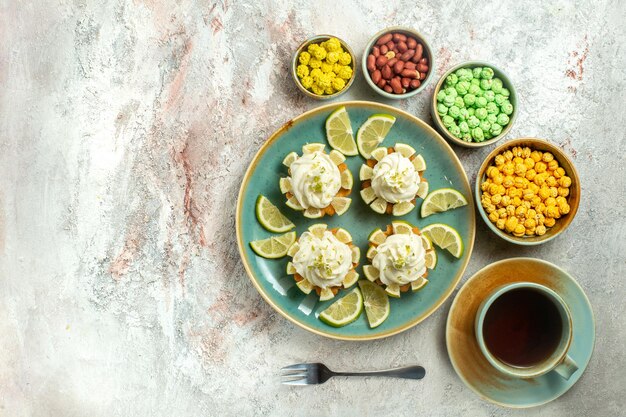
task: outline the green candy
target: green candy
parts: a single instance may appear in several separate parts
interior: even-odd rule
[[[486,80],[490,80],[493,78],[494,74],[494,72],[492,68],[486,67],[484,68],[483,68],[480,75],[482,79]]]
[[[497,94],[501,92],[503,87],[503,82],[498,78],[494,78],[492,81],[492,86],[491,90],[495,93]]]
[[[470,133],[469,132],[461,134],[463,135],[461,139],[467,142],[471,142],[472,141],[472,137]]]
[[[448,107],[447,107],[442,103],[441,103],[437,105],[437,111],[440,116],[442,116],[446,115],[448,111]]]
[[[486,140],[491,139],[493,136],[488,129],[487,131],[483,130],[483,132],[483,133]]]
[[[453,87],[448,87],[444,90],[446,95],[446,96],[450,96],[453,97],[453,98],[458,96],[458,94],[455,88]]]
[[[463,121],[459,123],[459,127],[461,132],[464,133],[468,133],[470,129],[467,122],[465,121]]]
[[[513,107],[511,103],[507,100],[500,106],[501,112],[507,115],[511,115],[513,111]]]
[[[470,115],[468,109],[466,108],[460,108],[459,113],[459,120],[467,120],[467,117],[468,119]]]
[[[502,94],[496,94],[494,98],[495,103],[499,106],[506,100],[506,96],[505,98]]]
[[[480,80],[480,88],[484,90],[490,90],[492,86],[492,80],[488,79],[484,79]]]
[[[449,108],[448,113],[452,118],[456,119],[459,117],[460,111],[459,107],[458,107],[454,105]]]
[[[480,82],[480,80],[476,78],[474,78],[470,80],[470,84],[479,86]]]
[[[506,114],[502,113],[500,113],[497,117],[497,124],[501,126],[505,126],[509,123],[510,119]]]
[[[475,113],[475,111],[476,109],[472,107],[470,107],[469,109],[468,107],[468,112],[469,116],[473,116]]]
[[[446,96],[445,92],[442,90],[440,90],[437,95],[437,101],[442,103]]]
[[[455,99],[456,98],[452,96],[447,94],[445,98],[444,99],[443,104],[447,107],[451,107],[453,104],[454,106]]]
[[[478,95],[480,92],[480,87],[479,85],[471,84],[469,88],[468,87],[468,92],[469,94]]]
[[[488,113],[486,109],[484,108],[477,108],[475,112],[475,116],[480,120],[482,120],[486,119]]]
[[[486,136],[491,127],[491,123],[485,120],[482,120],[479,125],[479,126]]]
[[[453,117],[451,118],[458,119],[459,117],[459,116],[461,109],[460,110],[457,106],[453,106],[448,109],[448,114]]]
[[[467,94],[470,83],[469,81],[460,81],[455,87],[456,92],[461,96]]]
[[[449,115],[444,115],[442,118],[443,125],[447,128],[448,128],[454,124],[454,119]]]
[[[485,91],[483,95],[487,100],[489,102],[493,102],[495,98],[495,93],[491,90],[489,91]]]
[[[468,69],[464,68],[462,68],[456,71],[456,72],[459,82],[462,81],[468,81],[472,79],[473,78],[472,71]]]
[[[473,106],[476,100],[476,96],[473,94],[469,93],[464,96],[463,99],[466,106]]]
[[[465,104],[463,98],[459,96],[458,96],[455,98],[454,105],[460,108],[464,108],[465,106]]]
[[[508,98],[510,95],[510,91],[508,89],[504,88],[503,87],[500,94],[504,95],[503,96]]]
[[[490,129],[489,131],[491,135],[495,137],[496,136],[500,135],[502,131],[502,126],[499,124],[492,124]]]
[[[454,136],[457,137],[457,138],[461,136],[461,132],[459,126],[455,124],[454,124],[448,128],[449,132]]]
[[[488,102],[485,108],[486,108],[486,111],[490,114],[497,114],[499,111],[497,104],[494,102]]]
[[[458,81],[458,77],[455,73],[451,74],[447,77],[446,76],[446,81],[447,85],[452,86],[456,85]]]
[[[481,108],[486,107],[487,103],[487,99],[484,97],[477,97],[475,103],[476,107]]]
[[[479,119],[475,116],[473,115],[469,117],[467,121],[468,126],[473,129],[474,128],[478,127],[480,123]]]
[[[480,79],[482,71],[482,69],[481,67],[477,67],[473,69],[472,72],[474,78]]]
[[[480,142],[484,141],[484,134],[481,128],[479,127],[475,127],[477,128],[472,129],[471,134],[472,137],[475,141]]]
[[[489,113],[487,116],[486,120],[493,125],[493,124],[497,123],[497,114],[493,113]]]

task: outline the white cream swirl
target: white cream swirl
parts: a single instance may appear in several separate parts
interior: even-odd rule
[[[391,203],[396,203],[410,201],[414,199],[417,193],[420,180],[419,174],[410,160],[396,151],[387,155],[374,166],[373,171],[373,177],[371,185],[376,195]]]
[[[422,239],[418,235],[412,234],[395,234],[388,237],[385,242],[376,248],[377,252],[372,261],[372,265],[379,270],[381,280],[385,285],[393,284],[404,285],[416,280],[426,272],[425,259],[425,250]]]
[[[346,244],[341,242],[330,231],[325,231],[323,237],[319,238],[308,232],[303,233],[298,241],[299,249],[294,256],[292,262],[298,274],[305,278],[314,285],[324,288],[341,285],[342,282],[346,275],[352,267],[352,256],[350,247]]]
[[[290,167],[292,182],[292,192],[302,207],[306,209],[310,207],[319,208],[327,207],[335,196],[341,187],[341,176],[339,170],[327,154],[318,151],[309,154],[305,154],[294,161]]]

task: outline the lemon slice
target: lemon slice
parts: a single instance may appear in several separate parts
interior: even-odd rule
[[[282,194],[286,194],[288,192],[292,190],[292,185],[291,178],[289,177],[283,177],[285,178],[280,178],[279,183],[280,190]]]
[[[310,226],[308,229],[315,237],[322,238],[324,235],[324,233],[327,229],[327,225],[322,223],[318,223],[320,224],[315,224]]]
[[[296,284],[301,291],[306,294],[309,294],[314,288],[313,284],[311,284],[309,280],[304,279],[300,281],[296,283]]]
[[[359,286],[361,290],[366,314],[370,327],[373,328],[377,327],[385,321],[389,315],[390,311],[390,306],[388,297],[384,290],[379,286],[371,282],[362,280],[363,281],[359,281]]]
[[[455,229],[448,225],[440,223],[432,224],[422,229],[422,234],[428,237],[432,243],[438,246],[442,249],[446,249],[455,257],[460,258],[463,253],[463,242],[461,236]]]
[[[377,250],[375,246],[370,246],[367,251],[366,253],[366,257],[371,260],[371,258],[372,260],[377,253]]]
[[[375,192],[372,187],[368,187],[368,188],[363,189],[359,192],[363,200],[366,204],[369,204],[377,198]]]
[[[391,284],[386,286],[385,291],[389,296],[396,298],[400,298],[401,294],[400,286],[397,284]]]
[[[374,149],[371,153],[371,157],[377,161],[379,161],[383,159],[388,153],[387,148],[383,147],[381,147]]]
[[[293,162],[298,159],[298,154],[295,152],[291,152],[284,158],[283,162],[282,162],[284,166],[290,167]]]
[[[266,229],[271,232],[280,233],[288,231],[295,227],[293,223],[279,211],[279,209],[270,202],[267,198],[260,194],[257,199],[255,208],[257,220]]]
[[[360,169],[359,176],[360,180],[363,181],[368,180],[373,178],[373,169],[369,166],[365,164],[363,164]]]
[[[326,120],[326,130],[327,140],[331,147],[339,151],[345,155],[353,156],[358,154],[358,150],[353,136],[353,132],[348,114],[345,107],[342,106],[331,113]]]
[[[321,143],[307,143],[309,144],[305,144],[302,148],[303,154],[309,154],[317,152],[323,152],[325,148],[325,145]]]
[[[350,206],[352,200],[350,198],[344,197],[334,197],[331,201],[331,205],[335,210],[337,215],[340,216],[346,212]]]
[[[310,207],[304,210],[304,216],[308,218],[315,219],[323,217],[324,213],[318,208],[312,207]]]
[[[418,184],[418,187],[417,196],[423,199],[424,198],[428,195],[429,187],[429,186],[428,182],[424,181]]]
[[[335,232],[335,237],[341,242],[346,244],[352,241],[352,237],[350,233],[346,230],[342,228],[338,228]]]
[[[285,256],[290,248],[294,243],[296,239],[296,232],[292,231],[281,235],[260,240],[251,241],[250,245],[253,251],[258,255],[265,258],[272,259],[280,258]]]
[[[415,205],[411,202],[401,202],[393,205],[392,212],[393,216],[402,216],[409,213],[411,211],[415,208]]]
[[[342,284],[346,289],[350,287],[356,283],[358,281],[359,275],[356,271],[352,269],[352,270],[348,271],[342,282]]]
[[[364,265],[363,268],[363,272],[365,276],[368,280],[373,282],[377,279],[379,278],[380,274],[379,270],[372,265]]]
[[[339,165],[343,163],[346,159],[346,157],[340,152],[336,150],[332,150],[329,154],[329,157],[334,164],[338,166]]]
[[[411,288],[413,292],[419,291],[427,285],[429,281],[425,278],[424,277],[420,277],[415,281],[411,282]]]
[[[357,139],[358,152],[367,159],[369,159],[373,150],[382,142],[395,122],[396,118],[387,114],[374,114],[367,119],[359,129],[357,133]]]
[[[414,226],[410,223],[405,221],[399,220],[395,221],[392,221],[392,229],[395,235],[396,234],[405,234],[409,235],[413,233],[413,230]]]
[[[377,245],[379,245],[385,242],[387,238],[387,237],[384,232],[380,229],[377,229],[370,233],[368,237],[369,242],[371,242]]]
[[[426,268],[431,269],[431,270],[435,268],[437,264],[438,260],[438,258],[437,254],[435,250],[427,250],[425,256],[425,264]]]
[[[464,196],[457,190],[450,188],[443,188],[430,192],[424,200],[421,207],[421,217],[424,218],[432,214],[453,209],[467,205],[468,203]]]
[[[384,214],[386,213],[387,205],[387,201],[382,198],[378,197],[380,198],[377,198],[372,202],[370,206],[372,210],[380,214]]]
[[[341,327],[353,322],[360,316],[363,308],[363,298],[361,292],[358,288],[355,288],[347,294],[347,295],[336,301],[323,311],[321,313],[319,317],[322,322],[334,327]]]
[[[347,169],[342,172],[340,177],[341,181],[341,188],[348,189],[352,189],[353,185],[353,177],[351,173],[348,169]]]
[[[416,152],[414,148],[406,144],[402,143],[397,143],[394,147],[395,151],[399,153],[403,156],[407,158],[408,158]]]
[[[426,170],[426,163],[424,159],[421,154],[417,154],[414,159],[411,161],[416,171],[420,172]]]

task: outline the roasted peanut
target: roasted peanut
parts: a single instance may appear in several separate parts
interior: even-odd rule
[[[411,79],[406,77],[401,79],[401,83],[403,88],[409,88],[411,81]]]
[[[408,49],[416,49],[417,43],[417,42],[414,38],[410,37],[406,40],[406,42]]]
[[[414,89],[418,88],[421,84],[420,80],[419,80],[416,79],[411,81],[410,86],[413,90]]]
[[[372,81],[374,84],[378,84],[382,77],[381,71],[376,69],[376,70],[373,71],[371,77]]]
[[[392,71],[390,66],[386,65],[382,67],[381,73],[383,78],[387,80],[388,80],[391,78],[392,74]]]
[[[377,68],[381,68],[388,63],[388,59],[386,56],[382,55],[376,59],[376,66]]]
[[[407,36],[403,34],[399,33],[394,33],[396,34],[393,34],[392,38],[395,42],[406,41],[407,41]]]
[[[393,88],[389,85],[386,85],[383,89],[384,91],[388,93],[392,93],[393,92]]]
[[[400,56],[400,59],[404,61],[408,61],[409,60],[414,56],[415,52],[415,50],[411,49],[409,49]]]
[[[376,68],[376,57],[372,54],[370,54],[367,58],[367,70],[371,72],[372,70],[373,72]]]
[[[399,77],[395,77],[390,81],[390,85],[392,89],[395,94],[401,94],[403,91],[400,78]]]
[[[401,76],[403,77],[410,78],[414,79],[419,77],[419,73],[415,70],[405,69],[401,72]]]
[[[428,72],[428,66],[424,64],[418,64],[416,67],[417,71],[425,73]]]
[[[400,74],[403,70],[405,65],[404,61],[398,61],[393,65],[393,69],[396,74]]]
[[[372,49],[372,54],[376,57],[378,57],[380,55],[380,51],[379,47],[375,46]]]
[[[376,45],[380,46],[381,45],[385,44],[391,40],[392,40],[393,35],[390,33],[389,33],[382,36],[377,40]]]
[[[388,51],[388,47],[385,45],[381,45],[380,48],[380,54],[383,55],[387,53]]]
[[[406,43],[402,41],[401,41],[397,43],[397,48],[400,53],[403,53],[407,51],[408,49],[408,47]]]

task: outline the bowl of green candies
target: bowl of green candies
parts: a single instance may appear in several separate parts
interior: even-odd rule
[[[475,148],[491,145],[504,137],[510,131],[516,116],[518,103],[514,87],[507,75],[500,69],[489,63],[477,61],[469,61],[457,65],[444,74],[438,82],[434,91],[431,108],[432,117],[438,129],[448,141],[464,147]]]

